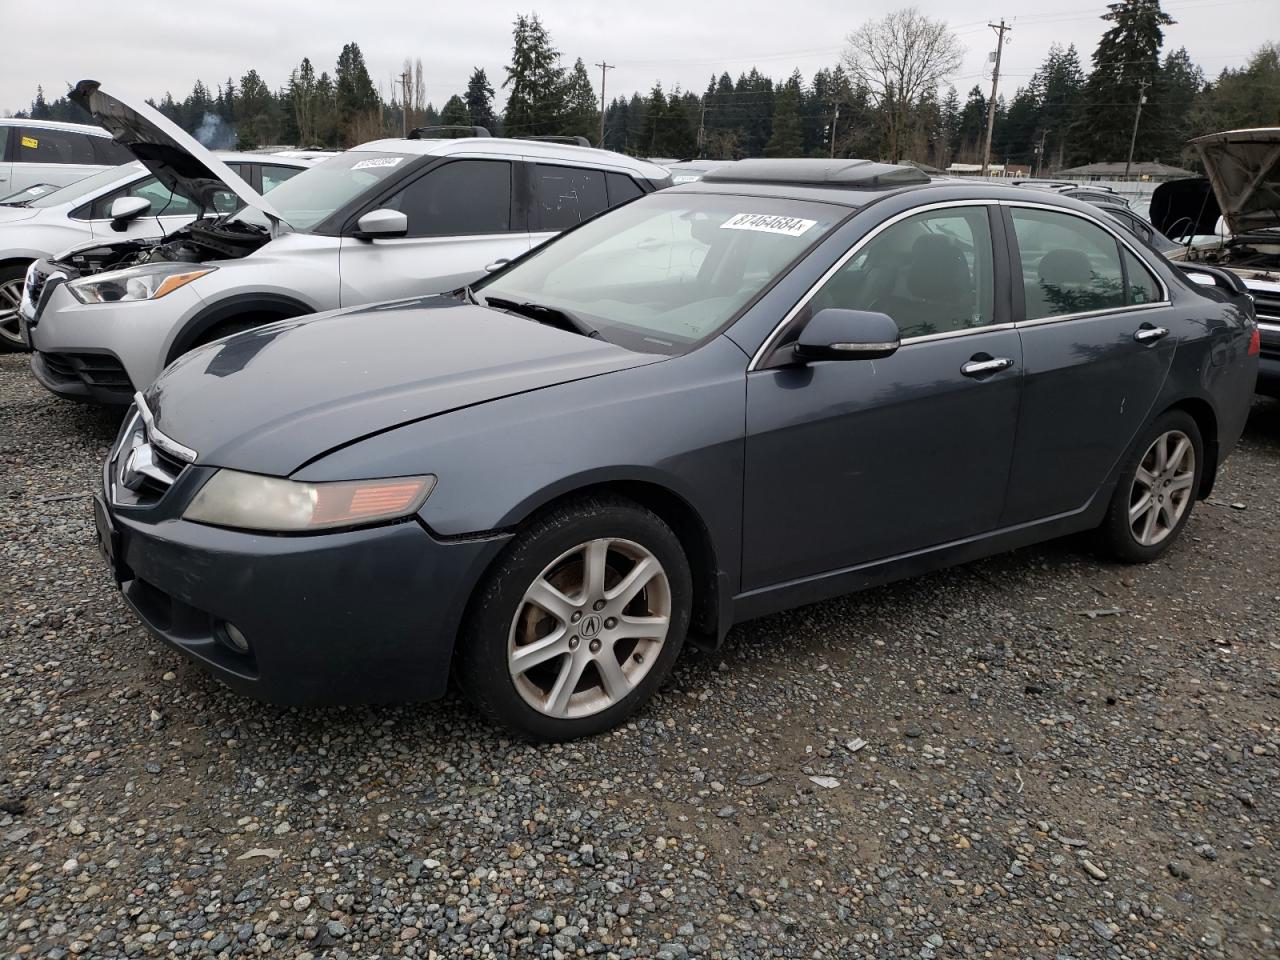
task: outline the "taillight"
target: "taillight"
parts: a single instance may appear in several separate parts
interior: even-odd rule
[[[1255,357],[1260,355],[1260,333],[1259,329],[1256,325],[1252,332],[1247,352],[1249,357]]]

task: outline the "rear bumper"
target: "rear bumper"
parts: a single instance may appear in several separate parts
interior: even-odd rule
[[[224,530],[175,519],[146,524],[107,507],[118,534],[118,566],[124,597],[151,633],[243,695],[281,705],[349,704],[430,700],[445,693],[455,638],[473,587],[507,538],[440,542],[416,522],[312,536],[271,536]],[[229,641],[226,624],[233,624],[250,643],[249,653],[238,652]]]

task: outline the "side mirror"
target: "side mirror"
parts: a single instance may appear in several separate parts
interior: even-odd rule
[[[136,196],[117,197],[111,204],[109,213],[113,228],[121,229],[129,222],[145,214],[151,208],[151,200]]]
[[[404,236],[408,230],[408,217],[403,212],[384,208],[371,211],[361,216],[357,222],[354,236],[359,239],[370,240]]]
[[[886,314],[867,311],[832,308],[826,308],[818,311],[804,327],[792,348],[794,359],[803,363],[832,360],[856,360],[885,358],[896,352],[900,345],[900,334],[895,322]]]

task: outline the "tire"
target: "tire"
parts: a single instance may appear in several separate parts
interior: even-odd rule
[[[27,264],[11,264],[0,268],[0,352],[27,352],[28,348],[21,337],[17,310],[22,294],[22,289],[27,269]]]
[[[632,501],[616,497],[592,497],[556,507],[530,521],[497,561],[474,593],[458,643],[454,669],[460,687],[484,717],[524,738],[539,741],[560,741],[595,735],[617,726],[656,692],[678,657],[689,626],[693,586],[688,561],[676,536],[657,515]],[[658,638],[662,614],[666,615],[665,633]],[[521,670],[517,651],[527,651]],[[590,569],[602,572],[593,580]]]
[[[1203,440],[1195,420],[1182,410],[1172,410],[1161,415],[1142,432],[1125,457],[1107,514],[1098,532],[1103,549],[1112,557],[1125,563],[1146,563],[1161,557],[1175,542],[1191,515],[1200,485],[1204,464]],[[1185,463],[1188,451],[1192,459],[1190,464]],[[1183,440],[1190,448],[1183,453]]]

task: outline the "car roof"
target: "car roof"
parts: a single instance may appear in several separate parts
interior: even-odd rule
[[[457,153],[476,155],[490,154],[505,157],[519,156],[531,159],[589,164],[626,171],[643,178],[653,180],[665,180],[670,175],[666,169],[656,164],[607,150],[561,143],[501,137],[467,137],[461,138],[421,139],[390,138],[368,142],[354,147],[351,151],[394,153],[423,156],[445,156]]]
[[[921,197],[920,203],[980,200],[1032,203],[1086,213],[1095,217],[1100,207],[1053,191],[1032,190],[1022,187],[983,181],[979,182],[952,178],[933,178],[917,183],[874,188],[801,185],[786,183],[704,180],[673,186],[661,192],[665,195],[677,194],[706,194],[814,201],[856,209],[887,197],[918,193],[928,195]]]
[[[110,134],[104,129],[96,125],[47,120],[41,120],[13,117],[0,118],[0,126],[20,126],[39,129],[62,130],[109,138]]]

